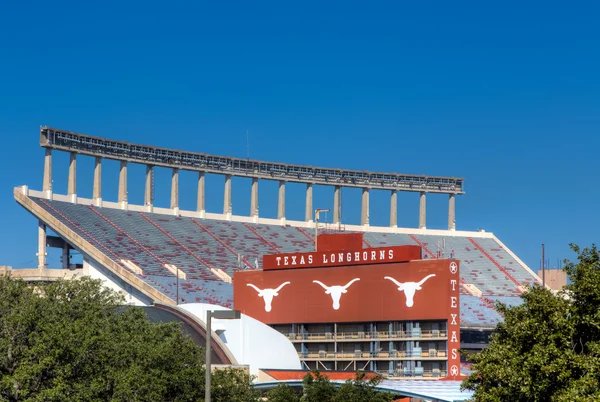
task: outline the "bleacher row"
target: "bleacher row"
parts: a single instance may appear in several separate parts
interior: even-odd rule
[[[237,269],[259,269],[263,254],[305,252],[314,250],[313,238],[304,230],[296,227],[235,222],[182,217],[95,207],[31,197],[33,201],[119,264],[127,268],[121,260],[128,260],[142,269],[142,273],[136,275],[172,299],[176,298],[176,277],[164,264],[173,264],[186,274],[186,279],[179,278],[179,302],[207,302],[232,307],[232,285],[221,280],[210,269],[220,269],[232,276]],[[471,239],[467,237],[373,233],[364,233],[365,244],[374,247],[411,244],[418,244],[423,247],[427,258],[437,258],[442,243],[445,243],[443,257],[461,260],[461,279],[463,283],[474,284],[486,299],[471,295],[461,286],[462,321],[469,325],[493,325],[502,317],[484,300],[502,299],[504,303],[519,304],[518,284],[533,284],[536,280],[492,239]]]

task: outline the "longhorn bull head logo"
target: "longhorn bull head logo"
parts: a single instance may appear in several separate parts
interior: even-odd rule
[[[333,309],[337,311],[340,307],[340,299],[342,294],[347,292],[348,287],[353,283],[360,280],[360,278],[354,278],[344,286],[338,286],[340,285],[332,286],[328,286],[317,280],[313,280],[313,283],[316,283],[323,287],[326,291],[325,293],[331,295],[333,303]]]
[[[279,294],[278,292],[285,286],[292,283],[288,281],[283,283],[275,289],[268,288],[264,289],[260,289],[252,284],[246,284],[254,289],[258,292],[258,296],[263,298],[265,305],[265,311],[270,312],[272,308],[272,304],[273,298]]]
[[[411,308],[414,304],[414,296],[416,291],[422,289],[422,285],[430,278],[435,276],[435,274],[430,274],[424,278],[419,282],[407,282],[401,283],[389,276],[385,276],[384,279],[388,279],[398,285],[398,291],[404,291],[406,298],[406,306]]]

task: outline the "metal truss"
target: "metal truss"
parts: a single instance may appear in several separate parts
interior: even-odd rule
[[[385,173],[294,165],[204,154],[135,144],[70,132],[45,126],[40,129],[40,143],[42,147],[81,154],[144,164],[195,171],[289,182],[375,189],[382,189],[415,192],[424,192],[448,194],[464,194],[464,178]]]

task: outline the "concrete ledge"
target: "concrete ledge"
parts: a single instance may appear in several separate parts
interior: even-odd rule
[[[55,281],[61,279],[72,279],[78,276],[85,276],[83,270],[56,269],[38,268],[12,269],[12,267],[0,266],[0,275],[7,275],[15,278],[19,278],[28,281],[37,281],[42,282]]]

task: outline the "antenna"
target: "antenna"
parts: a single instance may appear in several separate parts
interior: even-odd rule
[[[247,158],[249,161],[250,157],[250,148],[249,139],[248,130],[246,130],[246,148]]]

